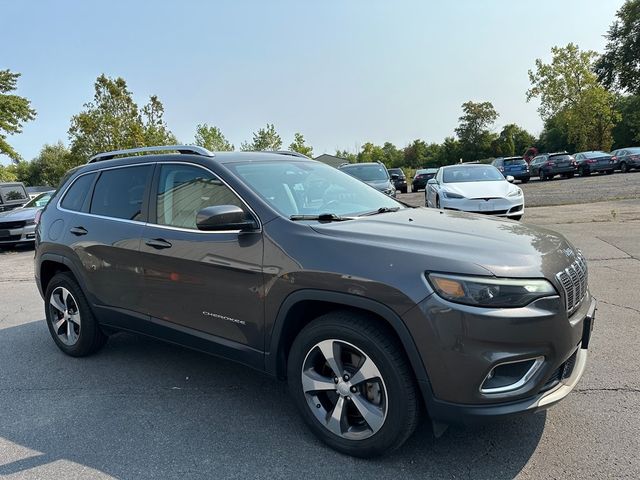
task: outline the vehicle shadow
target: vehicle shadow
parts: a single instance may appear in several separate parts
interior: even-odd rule
[[[452,427],[439,439],[434,439],[428,422],[424,421],[414,436],[399,450],[381,459],[369,460],[356,459],[334,452],[315,439],[301,421],[288,397],[285,384],[233,363],[136,335],[121,333],[112,337],[105,348],[94,356],[81,359],[67,357],[57,350],[49,336],[43,320],[0,329],[0,477],[36,469],[46,473],[54,462],[66,462],[65,469],[86,476],[89,468],[117,478],[301,478],[387,478],[401,476],[405,478],[475,478],[512,479],[521,471],[535,450],[543,433],[546,417],[544,413],[477,427]]]

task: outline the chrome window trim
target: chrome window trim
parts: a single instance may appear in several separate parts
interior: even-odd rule
[[[257,233],[262,232],[262,222],[257,214],[237,191],[232,187],[223,179],[208,168],[198,164],[190,162],[168,161],[157,161],[151,162],[136,163],[127,165],[121,165],[95,169],[80,174],[65,188],[56,205],[57,210],[65,212],[109,220],[135,224],[146,226],[152,226],[164,229],[202,234],[239,234],[243,230],[219,230],[205,231],[172,226],[149,222],[145,222],[101,215],[71,210],[61,207],[61,203],[68,191],[79,178],[85,175],[104,171],[148,165],[167,165],[171,164],[195,166],[204,170],[212,175],[221,182],[234,193],[253,215],[258,224],[258,228],[250,232]]]
[[[537,357],[512,361],[502,362],[494,366],[487,375],[481,384],[480,388],[480,392],[484,394],[493,394],[510,392],[522,388],[534,375],[541,367],[544,362],[544,356],[539,356]],[[531,360],[535,361],[529,369],[517,382],[499,387],[491,388],[482,388],[482,386],[492,372],[498,367],[503,365],[526,362]]]

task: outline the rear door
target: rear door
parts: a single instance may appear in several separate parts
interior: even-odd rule
[[[236,205],[250,212],[249,208],[238,195],[210,170],[197,164],[181,163],[158,163],[150,200],[150,222],[144,229],[141,245],[141,260],[144,266],[145,294],[141,301],[145,311],[155,319],[209,334],[263,351],[263,280],[262,271],[263,243],[261,231],[251,232],[225,231],[199,231],[196,226],[196,213],[204,207],[219,205]]]
[[[139,260],[139,244],[146,217],[146,198],[153,171],[153,164],[137,164],[88,173],[77,177],[62,197],[59,207],[65,214],[65,243],[73,252],[72,258],[82,273],[85,289],[96,306],[113,312],[140,312],[140,299],[143,294],[141,287],[141,266]]]

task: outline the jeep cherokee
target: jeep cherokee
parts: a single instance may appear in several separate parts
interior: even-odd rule
[[[421,412],[429,415],[438,436],[448,424],[539,411],[559,401],[571,391],[583,374],[596,305],[587,288],[587,267],[583,256],[562,235],[544,229],[472,214],[409,207],[337,169],[290,152],[213,153],[195,146],[168,146],[109,152],[94,156],[87,164],[68,173],[42,214],[36,232],[35,274],[45,305],[47,325],[55,344],[68,355],[85,356],[103,347],[109,333],[121,330],[136,332],[228,358],[288,381],[291,395],[305,422],[320,439],[341,452],[362,457],[384,454],[400,446],[416,428]]]

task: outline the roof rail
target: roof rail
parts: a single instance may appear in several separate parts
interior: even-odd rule
[[[286,155],[298,157],[307,159],[311,160],[311,158],[301,153],[293,151],[274,151],[268,153],[274,153],[282,155]]]
[[[191,145],[168,145],[164,146],[152,146],[110,151],[97,154],[91,157],[87,163],[92,163],[100,161],[112,159],[117,156],[138,153],[144,153],[170,151],[176,151],[182,154],[194,154],[209,157],[214,157],[214,153],[211,152],[203,147]]]

